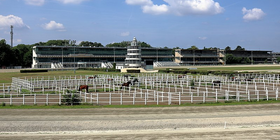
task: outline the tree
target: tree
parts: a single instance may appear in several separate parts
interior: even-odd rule
[[[241,47],[242,46],[237,46],[235,50],[238,51],[244,51],[246,49]]]
[[[198,50],[198,48],[197,47],[193,45],[194,46],[192,46],[186,50]]]
[[[95,43],[87,41],[83,41],[78,45],[81,46],[87,46],[98,47],[102,47],[104,46],[100,43],[94,42]]]
[[[63,99],[61,99],[63,104],[68,105],[79,105],[81,101],[79,94],[70,93],[66,93],[68,94],[63,95]]]
[[[152,46],[151,45],[146,43],[147,42],[141,42],[140,45],[141,47],[146,48],[152,48]]]
[[[130,45],[131,41],[123,41],[119,43],[111,43],[106,45],[106,47],[126,47]],[[143,48],[152,48],[152,46],[151,45],[146,43],[147,42],[140,42],[139,40],[138,44]]]
[[[6,40],[2,39],[0,42],[0,66],[9,66],[13,65],[13,52],[8,44],[6,44]]]
[[[280,62],[280,57],[277,57],[277,62]]]
[[[130,43],[130,41],[123,41],[119,43],[115,43],[107,44],[106,47],[127,47]]]
[[[228,45],[225,49],[225,51],[231,51],[231,47],[229,46]]]
[[[203,50],[217,50],[217,47],[213,47],[207,48],[204,46]]]
[[[69,42],[71,40],[50,40],[46,42],[45,45],[46,46],[53,46],[53,45],[57,46],[61,46],[70,45]]]
[[[32,63],[32,46],[30,45],[20,44],[18,45],[13,48],[12,48],[15,58],[14,56],[15,60],[15,65],[25,66],[26,67],[30,67]]]

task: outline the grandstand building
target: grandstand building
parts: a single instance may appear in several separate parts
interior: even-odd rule
[[[175,62],[181,65],[224,65],[227,63],[223,60],[227,60],[226,56],[227,54],[231,54],[236,57],[247,58],[249,59],[251,64],[271,63],[272,63],[273,60],[272,51],[263,51],[243,50],[238,50],[240,51],[234,50],[229,50],[227,51],[218,49],[202,50],[198,50],[180,49],[176,49],[175,52]]]
[[[225,54],[231,54],[236,57],[240,57],[249,58],[252,65],[253,64],[270,63],[273,63],[272,58],[273,58],[272,51],[267,51],[251,50],[229,50],[225,51]]]
[[[176,49],[175,52],[175,62],[181,65],[217,65],[222,63],[221,60],[222,59],[224,55],[220,54],[220,52],[218,49],[210,50],[198,50],[180,49]]]
[[[118,65],[124,65],[127,53],[127,48],[119,47],[108,47],[74,46],[33,46],[33,57],[32,68],[62,68],[85,67],[93,67],[97,68],[104,67],[112,67],[114,62]],[[172,49],[154,48],[141,48],[141,61],[142,65],[146,60],[157,62],[172,62],[174,57],[172,53]]]

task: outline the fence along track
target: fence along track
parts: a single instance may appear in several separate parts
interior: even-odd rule
[[[60,102],[67,90],[77,90],[78,85],[86,84],[90,86],[90,93],[79,92],[82,102],[96,104],[180,104],[187,103],[210,102],[240,101],[263,100],[278,99],[279,75],[269,75],[253,74],[237,75],[234,80],[226,76],[199,76],[195,77],[190,75],[185,75],[181,78],[175,74],[139,74],[134,77],[125,78],[121,75],[97,75],[98,78],[90,79],[87,77],[93,77],[93,75],[79,76],[40,77],[22,78],[24,79],[12,77],[13,83],[9,86],[3,84],[0,101],[9,104],[60,104]],[[130,88],[120,90],[120,84],[129,80],[137,77],[140,83]],[[221,82],[220,86],[213,85],[212,80],[220,80]],[[249,81],[243,81],[247,77],[253,77],[253,80]],[[194,89],[190,85],[193,80],[195,83]],[[33,92],[37,92],[41,90],[41,94],[33,94]],[[98,89],[103,89],[104,92],[99,92]],[[23,89],[28,90],[28,93],[22,91]],[[53,94],[49,94],[48,91],[53,91]],[[109,81],[106,79],[114,79],[113,81]]]

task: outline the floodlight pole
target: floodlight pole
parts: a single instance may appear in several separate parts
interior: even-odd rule
[[[75,66],[76,68],[75,61],[75,47],[77,46],[74,46],[74,75],[75,73]]]

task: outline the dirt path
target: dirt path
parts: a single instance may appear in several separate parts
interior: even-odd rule
[[[268,104],[264,105],[223,106],[205,107],[179,107],[157,108],[115,108],[93,109],[46,109],[42,110],[38,109],[0,109],[0,139],[97,139],[112,139],[116,138],[123,139],[185,139],[189,138],[196,139],[255,139],[275,139],[279,138],[280,133],[280,104]]]

